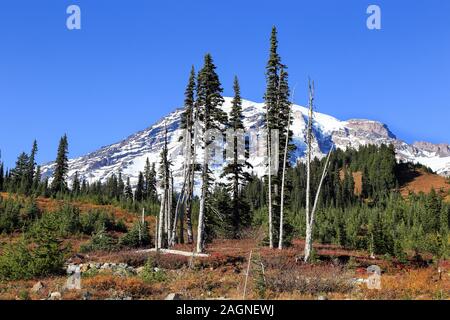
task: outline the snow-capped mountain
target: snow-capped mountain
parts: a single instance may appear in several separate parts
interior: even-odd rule
[[[175,185],[179,186],[182,182],[182,171],[184,160],[180,138],[183,131],[179,128],[182,109],[178,109],[145,130],[140,131],[117,143],[105,147],[81,157],[69,160],[69,181],[77,171],[81,179],[85,179],[90,182],[98,180],[104,180],[121,169],[123,177],[129,177],[133,186],[137,181],[139,171],[143,171],[146,158],[158,168],[160,153],[163,145],[164,127],[168,129],[169,154],[172,159]],[[398,138],[382,123],[370,120],[356,119],[341,121],[331,116],[315,112],[313,124],[314,128],[314,156],[322,157],[329,151],[332,146],[342,149],[350,147],[357,148],[362,145],[371,144],[393,144],[396,149],[398,160],[420,163],[429,167],[440,175],[450,176],[450,146],[446,144],[434,144],[423,142],[408,144]],[[305,135],[308,118],[308,111],[305,107],[293,105],[293,139],[297,149],[290,161],[294,162],[304,158],[306,149]],[[265,112],[263,103],[257,103],[243,99],[243,107],[244,123],[247,130],[261,128]],[[249,161],[253,166],[254,173],[260,175],[264,172],[264,160],[262,156],[251,155]],[[43,176],[52,176],[54,164],[50,163],[42,166]],[[231,98],[226,98],[222,109],[228,113],[231,109]],[[218,178],[221,170],[221,166],[215,166],[214,170]],[[199,148],[197,153],[201,156],[202,150]]]

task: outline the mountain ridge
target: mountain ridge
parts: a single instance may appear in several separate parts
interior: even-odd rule
[[[80,178],[92,182],[97,180],[104,181],[115,172],[122,171],[123,177],[130,177],[131,185],[136,185],[139,171],[143,171],[146,158],[155,163],[158,169],[159,156],[163,140],[163,127],[167,125],[169,145],[169,154],[173,162],[174,179],[176,188],[181,182],[183,159],[179,140],[182,131],[179,127],[181,114],[184,108],[177,108],[165,117],[161,118],[154,124],[129,136],[121,141],[102,147],[81,157],[69,160],[69,172],[68,176],[69,182],[77,171]],[[392,132],[386,124],[375,120],[363,119],[351,119],[343,121],[326,114],[315,112],[313,120],[313,156],[322,157],[333,147],[344,149],[349,147],[358,148],[362,145],[371,144],[394,144],[398,161],[420,163],[429,167],[438,174],[445,176],[450,176],[450,147],[447,143],[435,144],[427,142],[417,142],[409,144],[401,140]],[[305,155],[306,146],[305,141],[306,126],[308,119],[308,109],[299,105],[293,105],[293,124],[291,128],[293,132],[293,142],[297,147],[291,158],[291,162],[302,161]],[[245,130],[261,128],[264,117],[264,103],[259,103],[246,100],[242,101]],[[255,155],[249,158],[249,162],[253,165],[255,174],[261,176],[264,171],[264,161],[263,157]],[[54,163],[47,163],[42,166],[43,177],[50,177],[53,172]],[[232,98],[226,96],[223,110],[229,113]],[[218,180],[222,166],[215,166],[214,171]],[[201,158],[202,150],[198,150]]]

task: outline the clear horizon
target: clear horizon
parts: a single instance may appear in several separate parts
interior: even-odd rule
[[[3,43],[0,64],[0,147],[2,159],[8,167],[13,167],[19,152],[30,152],[33,140],[37,139],[39,147],[37,162],[42,163],[54,160],[59,139],[64,133],[68,134],[70,157],[74,158],[121,140],[138,131],[148,127],[183,103],[183,96],[191,64],[200,69],[204,53],[211,52],[224,89],[224,96],[231,96],[233,76],[238,74],[243,98],[261,103],[265,88],[264,72],[268,54],[271,25],[277,25],[279,38],[279,54],[288,68],[291,90],[296,85],[295,104],[306,105],[308,75],[317,82],[317,111],[343,120],[362,118],[383,122],[398,138],[410,142],[450,143],[450,60],[450,33],[450,2],[434,0],[421,3],[402,0],[394,2],[376,0],[382,11],[382,30],[368,30],[366,25],[368,1],[354,0],[342,4],[321,0],[312,4],[305,1],[257,1],[217,3],[201,0],[192,3],[133,1],[61,1],[44,0],[38,1],[4,1],[0,6],[0,37]],[[80,5],[82,29],[69,31],[66,27],[66,8],[72,4]]]

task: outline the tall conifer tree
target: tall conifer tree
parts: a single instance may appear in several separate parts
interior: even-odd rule
[[[289,160],[289,154],[295,147],[291,144],[292,134],[288,129],[290,103],[289,99],[290,93],[288,82],[288,76],[285,65],[281,63],[281,59],[278,53],[277,29],[274,26],[271,33],[269,59],[266,68],[266,90],[264,98],[266,109],[266,113],[265,126],[268,132],[267,145],[267,151],[269,171],[267,176],[268,184],[269,245],[272,249],[276,239],[273,238],[277,236],[277,227],[280,211],[280,195],[282,176],[282,170],[277,169],[275,173],[271,169],[277,165],[283,164],[284,158],[284,153],[286,136],[288,140],[288,153],[287,157]],[[276,136],[274,130],[278,130],[278,145],[272,140],[272,135]],[[279,155],[277,160],[274,164],[274,160],[275,155]],[[272,143],[277,149],[272,149]]]
[[[133,199],[133,194],[131,185],[129,176],[128,178],[127,176],[126,184],[124,192],[125,198],[132,201]]]
[[[204,236],[207,201],[210,194],[210,176],[208,147],[212,141],[209,141],[206,132],[211,129],[223,129],[222,126],[227,122],[227,115],[221,109],[224,100],[221,94],[223,90],[218,76],[215,70],[216,67],[210,54],[206,54],[204,60],[204,64],[198,75],[197,92],[197,105],[200,115],[199,119],[202,124],[202,145],[204,152],[201,177],[202,182],[198,223],[197,242],[197,252],[202,252],[204,248],[205,234]]]
[[[64,135],[60,140],[58,148],[57,155],[51,188],[54,193],[63,192],[67,191],[67,184],[66,180],[68,171],[69,170],[68,163],[68,142],[67,135]]]
[[[225,167],[222,174],[222,177],[226,177],[229,183],[226,190],[231,194],[232,198],[231,208],[232,210],[232,217],[231,221],[233,230],[233,236],[237,238],[240,229],[249,223],[249,207],[243,200],[241,193],[242,188],[250,179],[250,174],[244,170],[252,166],[245,160],[245,154],[240,154],[238,153],[244,151],[244,128],[242,110],[242,102],[239,82],[237,77],[235,77],[233,86],[234,94],[228,127],[234,134],[233,139],[230,143],[232,144],[233,155],[233,159],[228,159],[229,163]],[[242,144],[240,149],[238,144]]]
[[[143,200],[144,194],[145,183],[144,180],[144,176],[142,172],[139,172],[138,179],[138,181],[135,192],[135,201],[139,202]]]

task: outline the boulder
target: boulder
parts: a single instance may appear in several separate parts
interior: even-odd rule
[[[81,273],[87,272],[90,268],[90,264],[84,264],[80,265],[80,272],[83,272]]]
[[[61,300],[62,297],[60,292],[52,292],[50,295],[49,300]]]
[[[180,294],[176,293],[171,293],[169,294],[168,294],[164,300],[182,300],[182,296]]]
[[[144,267],[142,266],[137,268],[136,267],[135,272],[138,274],[140,274],[142,271],[143,273]]]
[[[34,293],[38,293],[44,288],[44,284],[43,286],[42,282],[38,281],[39,282],[36,282],[33,286],[31,290]]]

